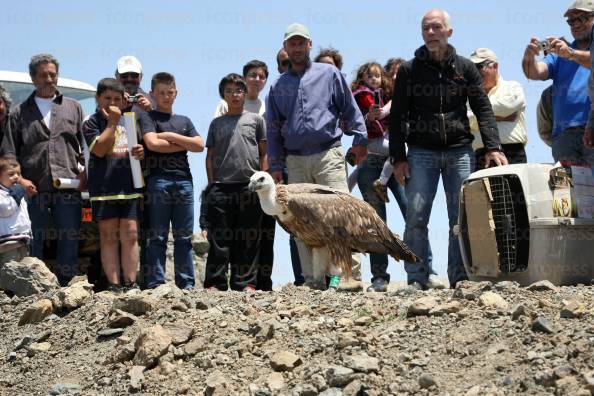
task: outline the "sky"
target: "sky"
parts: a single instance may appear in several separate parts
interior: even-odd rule
[[[434,7],[446,9],[450,14],[454,32],[450,41],[460,55],[467,56],[477,47],[487,47],[497,52],[501,77],[522,83],[527,98],[526,117],[530,140],[526,148],[529,162],[552,162],[550,150],[538,137],[535,114],[540,95],[550,82],[527,81],[521,70],[521,57],[531,37],[564,36],[572,42],[570,31],[563,16],[570,1],[500,0],[496,3],[465,0],[433,1],[401,1],[347,2],[343,1],[251,2],[231,0],[214,2],[166,1],[114,1],[90,2],[68,1],[45,2],[34,0],[9,3],[0,14],[0,36],[4,38],[0,51],[0,70],[26,72],[31,55],[44,52],[53,54],[60,62],[61,77],[84,81],[94,86],[102,77],[112,77],[119,56],[134,55],[142,62],[144,73],[142,87],[148,91],[153,73],[168,71],[175,75],[179,92],[173,111],[190,117],[204,139],[219,97],[217,87],[221,78],[232,71],[241,74],[242,65],[255,58],[268,63],[270,75],[262,97],[267,93],[270,85],[278,76],[275,57],[282,44],[284,30],[290,23],[299,22],[308,26],[313,40],[312,59],[321,47],[332,46],[340,51],[344,59],[343,72],[351,82],[357,67],[366,62],[375,60],[383,64],[390,57],[412,58],[415,49],[422,45],[420,22],[424,13]],[[429,229],[434,255],[434,268],[440,276],[446,277],[448,225],[443,189],[440,185],[433,209]],[[293,281],[287,234],[277,227],[273,281],[277,284]],[[205,153],[189,154],[196,196],[206,184]],[[393,197],[388,205],[388,226],[401,236],[405,226]],[[390,258],[389,271],[395,281],[406,280],[403,265]],[[364,257],[363,279],[370,280],[369,258]],[[342,141],[345,151],[350,145],[351,139],[345,136]],[[197,222],[199,207],[197,201],[195,216]],[[361,197],[356,188],[352,193]]]

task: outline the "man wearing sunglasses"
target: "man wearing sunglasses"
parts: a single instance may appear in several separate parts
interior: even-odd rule
[[[140,110],[145,111],[149,111],[155,108],[155,105],[152,103],[151,98],[140,86],[143,75],[142,70],[142,66],[138,59],[133,56],[127,55],[121,57],[118,61],[115,76],[118,81],[124,85],[125,89],[125,98],[130,105],[132,111],[137,112]]]
[[[584,131],[591,105],[588,96],[588,80],[590,76],[590,66],[591,62],[589,49],[591,32],[594,21],[594,0],[576,0],[569,7],[564,15],[574,39],[573,43],[568,43],[562,38],[550,37],[543,41],[533,36],[526,48],[522,63],[523,71],[527,78],[535,80],[553,79],[553,113],[552,152],[554,160],[585,164],[594,165],[594,150],[586,148],[582,143]],[[541,61],[536,58],[540,52],[548,52]]]

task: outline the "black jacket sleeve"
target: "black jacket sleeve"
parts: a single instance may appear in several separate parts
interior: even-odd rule
[[[407,69],[404,64],[400,68],[396,78],[392,101],[389,123],[389,148],[390,156],[395,162],[406,161],[406,149],[405,144],[408,133],[408,119],[410,103],[410,98],[407,94],[408,87],[410,83],[408,67]]]
[[[494,113],[488,97],[482,86],[482,79],[479,72],[473,64],[467,63],[465,66],[465,77],[468,82],[468,98],[470,106],[477,119],[479,128],[484,146],[489,151],[494,149],[501,150],[500,138]]]

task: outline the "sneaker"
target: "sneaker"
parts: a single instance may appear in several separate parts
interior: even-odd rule
[[[421,291],[424,289],[422,285],[418,282],[415,281],[408,284],[407,289],[415,291]]]
[[[135,282],[131,282],[129,283],[124,283],[124,286],[123,284],[122,289],[123,293],[130,294],[135,294],[140,292],[140,288]]]
[[[121,285],[117,284],[109,284],[105,289],[105,291],[111,292],[114,294],[121,294],[123,291],[123,289]]]
[[[387,203],[389,202],[389,198],[387,192],[387,186],[383,185],[378,179],[373,182],[373,188],[376,195],[381,201]]]
[[[430,274],[428,278],[427,284],[427,288],[432,289],[445,289],[446,287],[445,283],[441,280],[439,279],[437,275],[433,274]]]
[[[252,293],[256,292],[256,288],[255,287],[251,285],[248,285],[243,288],[244,293],[245,292]]]
[[[387,288],[388,282],[382,278],[378,278],[373,281],[371,285],[367,288],[367,292],[387,292]]]
[[[354,278],[352,278],[345,281],[341,282],[338,288],[338,290],[348,292],[358,292],[363,290],[363,282]]]

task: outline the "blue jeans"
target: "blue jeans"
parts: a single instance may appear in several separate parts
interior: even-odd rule
[[[73,191],[62,191],[58,192],[41,192],[32,197],[28,204],[28,211],[32,224],[33,239],[31,245],[31,255],[43,260],[44,241],[49,238],[57,240],[57,262],[54,271],[61,286],[66,286],[71,279],[78,274],[78,254],[79,234],[81,223],[81,197],[79,192]],[[56,235],[50,235],[46,232],[51,220]]]
[[[552,154],[555,162],[560,161],[566,161],[575,164],[580,164],[594,166],[594,149],[586,148],[583,143],[584,126],[568,128],[553,138],[552,149]]]
[[[180,289],[192,289],[195,284],[195,274],[192,255],[192,240],[194,217],[194,197],[192,179],[168,175],[162,176],[149,177],[147,186],[149,219],[150,225],[148,233],[149,241],[144,279],[147,288],[153,288],[165,283],[166,252],[170,222],[174,241],[174,261],[175,283]]]
[[[467,146],[443,150],[431,150],[410,146],[407,157],[410,173],[410,177],[406,186],[406,193],[408,204],[404,241],[421,259],[420,263],[405,262],[405,268],[409,277],[409,282],[415,281],[426,287],[429,274],[433,272],[431,264],[428,260],[429,248],[428,231],[427,227],[440,176],[441,175],[446,197],[449,225],[448,266],[448,277],[451,287],[455,287],[456,282],[467,278],[464,268],[457,238],[453,233],[453,227],[458,221],[460,189],[463,181],[468,177],[474,168],[474,154],[472,148]]]

